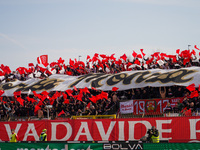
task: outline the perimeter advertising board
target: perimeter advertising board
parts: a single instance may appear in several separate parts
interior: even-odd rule
[[[200,141],[200,117],[165,117],[161,118],[143,118],[121,119],[94,119],[62,120],[43,120],[39,121],[19,122],[0,122],[0,141],[8,141],[11,134],[11,129],[15,129],[20,141],[39,141],[39,136],[42,131],[45,127],[47,129],[48,141],[137,141],[142,137],[146,135],[147,130],[153,126],[156,126],[160,133],[160,140],[169,140],[169,142],[181,142]]]

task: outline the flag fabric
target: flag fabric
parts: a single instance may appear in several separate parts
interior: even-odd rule
[[[194,48],[198,50],[200,50],[197,46],[198,45],[194,45]]]
[[[36,112],[42,108],[38,106],[40,105],[36,105],[34,111],[34,113],[38,113]]]
[[[198,91],[197,90],[193,91],[190,95],[190,98],[198,97],[199,95]]]
[[[86,108],[90,108],[91,103],[89,102],[86,107]]]
[[[90,89],[97,91],[97,89],[93,87]]]
[[[17,100],[20,104],[20,105],[24,106],[24,100],[20,97],[18,97]]]
[[[91,96],[93,97],[89,98],[93,103],[96,103],[97,99],[96,101],[96,96]]]
[[[134,51],[133,50],[132,56],[135,58],[137,55],[138,54]]]
[[[37,60],[38,64],[43,64],[46,68],[48,65],[48,55],[42,55],[39,57],[37,57]]]
[[[86,59],[88,59],[86,60],[90,59],[90,57],[88,54]]]
[[[143,52],[143,49],[140,49],[141,52],[143,56],[147,55]]]
[[[46,95],[50,94],[46,91],[44,91],[40,94]]]
[[[123,55],[119,57],[124,60],[125,62],[127,58],[126,54]]]
[[[0,90],[0,96],[4,94],[4,91],[2,90]]]
[[[176,52],[178,55],[180,53],[180,49],[177,49]]]
[[[108,93],[103,91],[101,93],[102,98],[105,98],[107,101],[108,97]]]
[[[143,55],[139,54],[138,53],[137,58],[141,58],[142,60],[142,56]]]
[[[112,91],[116,91],[120,88],[117,87],[114,87],[113,86]]]
[[[189,91],[194,91],[195,89],[195,84],[194,83],[186,87]]]
[[[58,61],[59,64],[63,64],[65,60],[60,57]]]
[[[28,66],[30,67],[34,67],[34,64],[33,63],[29,63]]]
[[[21,91],[17,91],[12,94],[16,97],[19,96],[21,96]]]
[[[63,110],[57,115],[60,116],[63,114],[65,114],[65,113]]]
[[[68,95],[69,96],[74,96],[72,95],[73,91],[71,89],[67,89],[69,90],[66,90],[66,92]]]
[[[65,104],[69,104],[69,99],[65,99],[64,102]]]
[[[78,91],[76,87],[74,86],[72,87],[75,89],[73,90]]]

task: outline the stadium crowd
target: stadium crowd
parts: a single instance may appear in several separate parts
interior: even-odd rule
[[[33,95],[21,94],[20,91],[12,97],[2,96],[4,92],[1,89],[0,95],[0,115],[1,119],[5,119],[14,118],[20,116],[37,116],[40,118],[47,117],[47,105],[51,105],[53,106],[50,110],[50,116],[53,118],[60,116],[70,117],[76,115],[98,115],[116,113],[119,109],[119,99],[146,99],[161,98],[184,97],[183,101],[178,103],[172,108],[169,102],[164,113],[175,112],[180,113],[185,116],[190,115],[200,110],[200,95],[190,98],[191,91],[185,87],[179,86],[172,86],[170,87],[151,87],[137,88],[121,91],[117,91],[117,89],[113,89],[112,91],[102,91],[94,88],[90,89],[85,88],[77,90],[75,86],[73,90],[68,90],[64,92],[59,92],[57,91],[48,93],[44,90],[40,95],[33,91],[32,90]],[[48,77],[53,74],[64,74],[72,76],[77,76],[92,73],[107,73],[112,74],[124,71],[143,70],[160,68],[161,69],[176,69],[194,66],[200,66],[199,59],[197,59],[195,50],[183,50],[185,51],[176,50],[176,55],[168,55],[164,53],[156,52],[149,57],[145,55],[142,48],[141,50],[141,54],[137,54],[134,50],[132,54],[133,58],[131,62],[125,54],[116,59],[113,54],[109,56],[102,54],[96,54],[91,58],[87,55],[86,65],[84,62],[70,59],[68,65],[64,65],[64,61],[61,57],[57,62],[47,63],[48,57],[47,55],[38,56],[38,63],[35,67],[33,63],[29,63],[29,68],[21,67],[17,68],[15,71],[11,71],[9,67],[1,64],[0,69],[0,85],[8,82],[12,82],[17,80],[24,81],[33,78],[38,78],[43,79]],[[199,50],[196,45],[194,49]],[[44,64],[44,68],[40,66]]]

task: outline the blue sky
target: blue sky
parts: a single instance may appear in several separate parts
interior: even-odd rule
[[[61,57],[68,63],[69,58],[78,58],[79,54],[84,62],[87,55],[94,55],[94,53],[108,54],[109,55],[115,53],[117,58],[125,53],[131,58],[133,50],[137,52],[143,48],[145,53],[149,54],[156,51],[165,52],[169,54],[175,54],[176,49],[186,50],[189,44],[191,48],[195,45],[200,46],[200,0],[0,0],[0,60],[0,64],[8,65],[13,70],[21,66],[27,67],[30,62],[36,64],[36,58],[41,55],[48,54],[49,58],[49,62],[56,61]]]

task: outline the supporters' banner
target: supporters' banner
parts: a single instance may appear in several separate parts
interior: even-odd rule
[[[94,74],[96,73],[79,76],[58,75],[60,74],[53,75],[48,78],[42,80],[38,79],[30,79],[24,82],[20,81],[10,82],[0,85],[0,89],[5,91],[4,95],[9,96],[13,94],[13,91],[22,91],[22,93],[27,93],[30,89],[33,91],[37,91],[38,93],[44,91],[64,91],[68,89],[72,89],[75,85],[76,88],[84,88],[84,87],[100,89],[104,91],[112,90],[113,86],[119,88],[118,90],[125,90],[135,88],[139,88],[149,86],[156,87],[167,86],[178,85],[183,86],[187,86],[195,82],[197,88],[200,83],[200,67],[189,67],[191,68],[173,69],[169,70],[165,69],[156,69],[137,71],[130,71],[122,72],[115,74],[106,74],[102,73]]]
[[[48,141],[133,141],[138,140],[142,137],[146,135],[147,130],[154,126],[159,130],[159,136],[160,140],[168,140],[171,142],[176,141],[183,142],[200,141],[200,117],[161,117],[159,118],[144,118],[122,119],[94,119],[62,120],[46,120],[26,122],[0,122],[0,140],[5,141],[9,141],[11,133],[11,129],[15,129],[15,131],[18,135],[20,141],[39,141],[39,136],[42,131],[45,127],[47,130],[47,137]]]
[[[168,103],[170,103],[172,107],[173,108],[176,104],[179,99],[181,103],[183,99],[182,97],[177,97],[179,98],[174,98],[158,99],[149,99],[151,100],[147,99],[147,100],[142,99],[138,100],[134,100],[126,101],[127,103],[131,103],[133,108],[132,109],[134,114],[138,114],[151,113],[155,113],[153,112],[160,113],[164,113]],[[120,107],[120,112],[123,114],[128,113],[130,112],[125,112],[125,111],[121,112],[122,108],[121,110],[121,107],[125,106],[123,105],[121,105],[122,104],[125,102],[120,102]]]
[[[121,102],[120,103],[120,113],[123,114],[133,113],[133,100],[129,100],[131,101]]]

